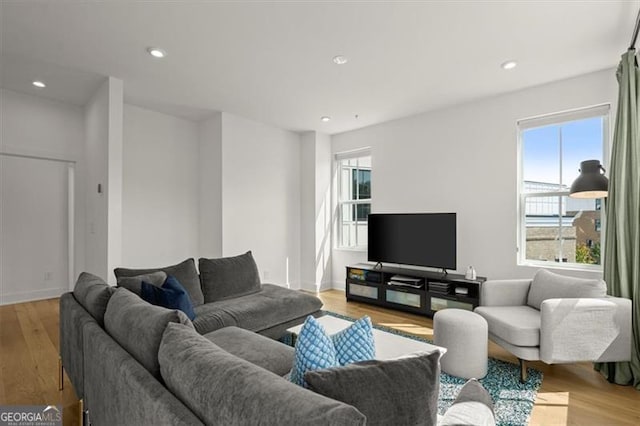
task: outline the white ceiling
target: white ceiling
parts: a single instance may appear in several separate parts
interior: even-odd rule
[[[1,34],[0,85],[8,89],[31,92],[78,104],[84,104],[106,74],[124,80],[126,101],[192,119],[200,119],[212,110],[225,111],[296,131],[315,130],[332,134],[438,108],[615,66],[629,43],[640,1],[462,2],[214,2],[27,2],[3,0],[0,4]],[[165,60],[155,60],[145,52],[148,46],[159,46],[169,53]],[[516,59],[519,67],[507,73],[498,66],[507,59]],[[49,85],[38,92],[29,83],[40,77]],[[339,53],[349,58],[347,65],[335,65],[331,58]],[[324,114],[333,117],[327,124],[319,120]]]

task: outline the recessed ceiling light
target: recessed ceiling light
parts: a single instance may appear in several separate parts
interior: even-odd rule
[[[347,63],[348,62],[348,58],[342,55],[338,55],[334,57],[333,58],[333,62],[338,65],[342,65]]]
[[[517,66],[517,62],[512,60],[508,61],[507,61],[501,64],[501,67],[505,70],[509,70],[513,69]]]
[[[32,85],[38,88],[45,88],[46,86],[47,85],[43,82],[38,80],[36,80],[32,82]]]
[[[328,116],[322,116],[321,119],[321,121],[326,122],[330,121],[332,119]]]
[[[152,47],[151,47],[147,49],[147,51],[148,53],[155,58],[164,58],[166,55],[166,51],[163,50],[163,49]]]

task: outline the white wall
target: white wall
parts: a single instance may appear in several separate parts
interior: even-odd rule
[[[300,280],[300,136],[295,133],[255,122],[227,113],[222,113],[222,246],[223,256],[234,256],[251,249],[261,273],[262,281],[282,285],[289,283],[292,288],[298,288]]]
[[[320,291],[331,287],[331,250],[332,244],[331,233],[331,140],[329,136],[315,132],[307,132],[301,135],[301,288],[311,291]]]
[[[123,81],[109,76],[85,106],[85,158],[86,162],[85,189],[85,213],[86,217],[85,248],[85,270],[98,276],[115,285],[112,269],[121,264],[122,256],[122,143]],[[98,193],[98,185],[102,187]]]
[[[199,139],[198,162],[199,176],[198,180],[199,198],[199,247],[198,256],[208,258],[222,257],[222,117],[221,113],[216,113],[211,117],[199,123]]]
[[[84,120],[82,108],[69,104],[54,101],[37,96],[0,89],[0,153],[24,156],[31,156],[64,160],[75,165],[76,184],[74,194],[75,201],[74,214],[74,276],[84,269],[84,188],[82,184],[84,176]],[[53,285],[57,288],[68,288],[71,284],[66,277],[56,276],[64,273],[54,274],[51,280],[43,281],[44,272],[53,272],[45,266],[50,259],[42,257],[51,254],[46,252],[40,253],[34,248],[33,257],[29,259],[33,273],[37,280],[33,283],[37,286],[24,291],[45,290]],[[0,288],[4,287],[6,291],[0,295],[6,302],[49,297],[47,293],[24,295],[10,299],[6,297],[9,292],[24,292],[16,289],[9,290],[6,286],[18,281],[15,277],[1,279]],[[42,181],[37,178],[46,170],[34,171],[33,179],[24,178],[21,183],[39,188]],[[8,203],[4,190],[0,196],[0,215],[5,214],[2,210]],[[9,236],[3,232],[1,239],[9,248],[18,242],[8,241]],[[29,217],[25,217],[23,222],[11,225],[20,228],[26,227]],[[36,163],[44,160],[31,160],[37,165],[51,165],[46,162]],[[66,167],[66,163],[59,163],[60,167]],[[55,171],[49,176],[58,176]],[[54,243],[59,248],[61,242]]]
[[[123,81],[109,76],[108,81],[108,160],[107,195],[108,212],[107,221],[108,230],[107,251],[107,281],[115,285],[114,269],[122,264],[123,259],[122,255],[123,243],[122,212],[123,202],[122,198],[123,188],[123,122],[124,90]]]
[[[332,149],[334,153],[372,146],[372,211],[377,212],[456,212],[458,216],[458,271],[463,272],[468,265],[473,265],[481,276],[492,278],[531,277],[537,269],[517,265],[517,132],[516,123],[518,119],[609,102],[614,106],[618,94],[614,70],[606,70],[512,93],[406,118],[337,135],[332,138]],[[366,253],[333,249],[333,279],[335,288],[344,288],[345,265],[366,260]],[[597,273],[570,271],[573,276],[601,276]]]
[[[122,266],[133,267],[152,267],[178,263],[189,257],[196,257],[198,253],[198,155],[198,123],[131,105],[124,104],[124,125],[122,215]]]

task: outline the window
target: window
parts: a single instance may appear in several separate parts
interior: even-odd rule
[[[338,184],[338,247],[345,248],[366,248],[367,244],[368,222],[368,216],[371,210],[371,157],[368,150],[355,153],[337,154]]]
[[[519,121],[520,164],[519,183],[519,263],[544,265],[561,264],[568,267],[601,268],[601,248],[602,244],[601,225],[602,217],[602,199],[575,199],[569,197],[570,184],[578,177],[580,161],[596,159],[604,163],[603,156],[608,145],[608,120],[609,106],[607,105]]]

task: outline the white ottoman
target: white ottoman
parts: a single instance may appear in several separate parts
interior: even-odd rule
[[[435,345],[447,348],[446,352],[441,359],[441,367],[443,371],[451,375],[467,379],[474,378],[479,379],[484,377],[487,373],[488,347],[488,324],[482,316],[467,310],[449,308],[436,312],[433,318],[434,340]]]

